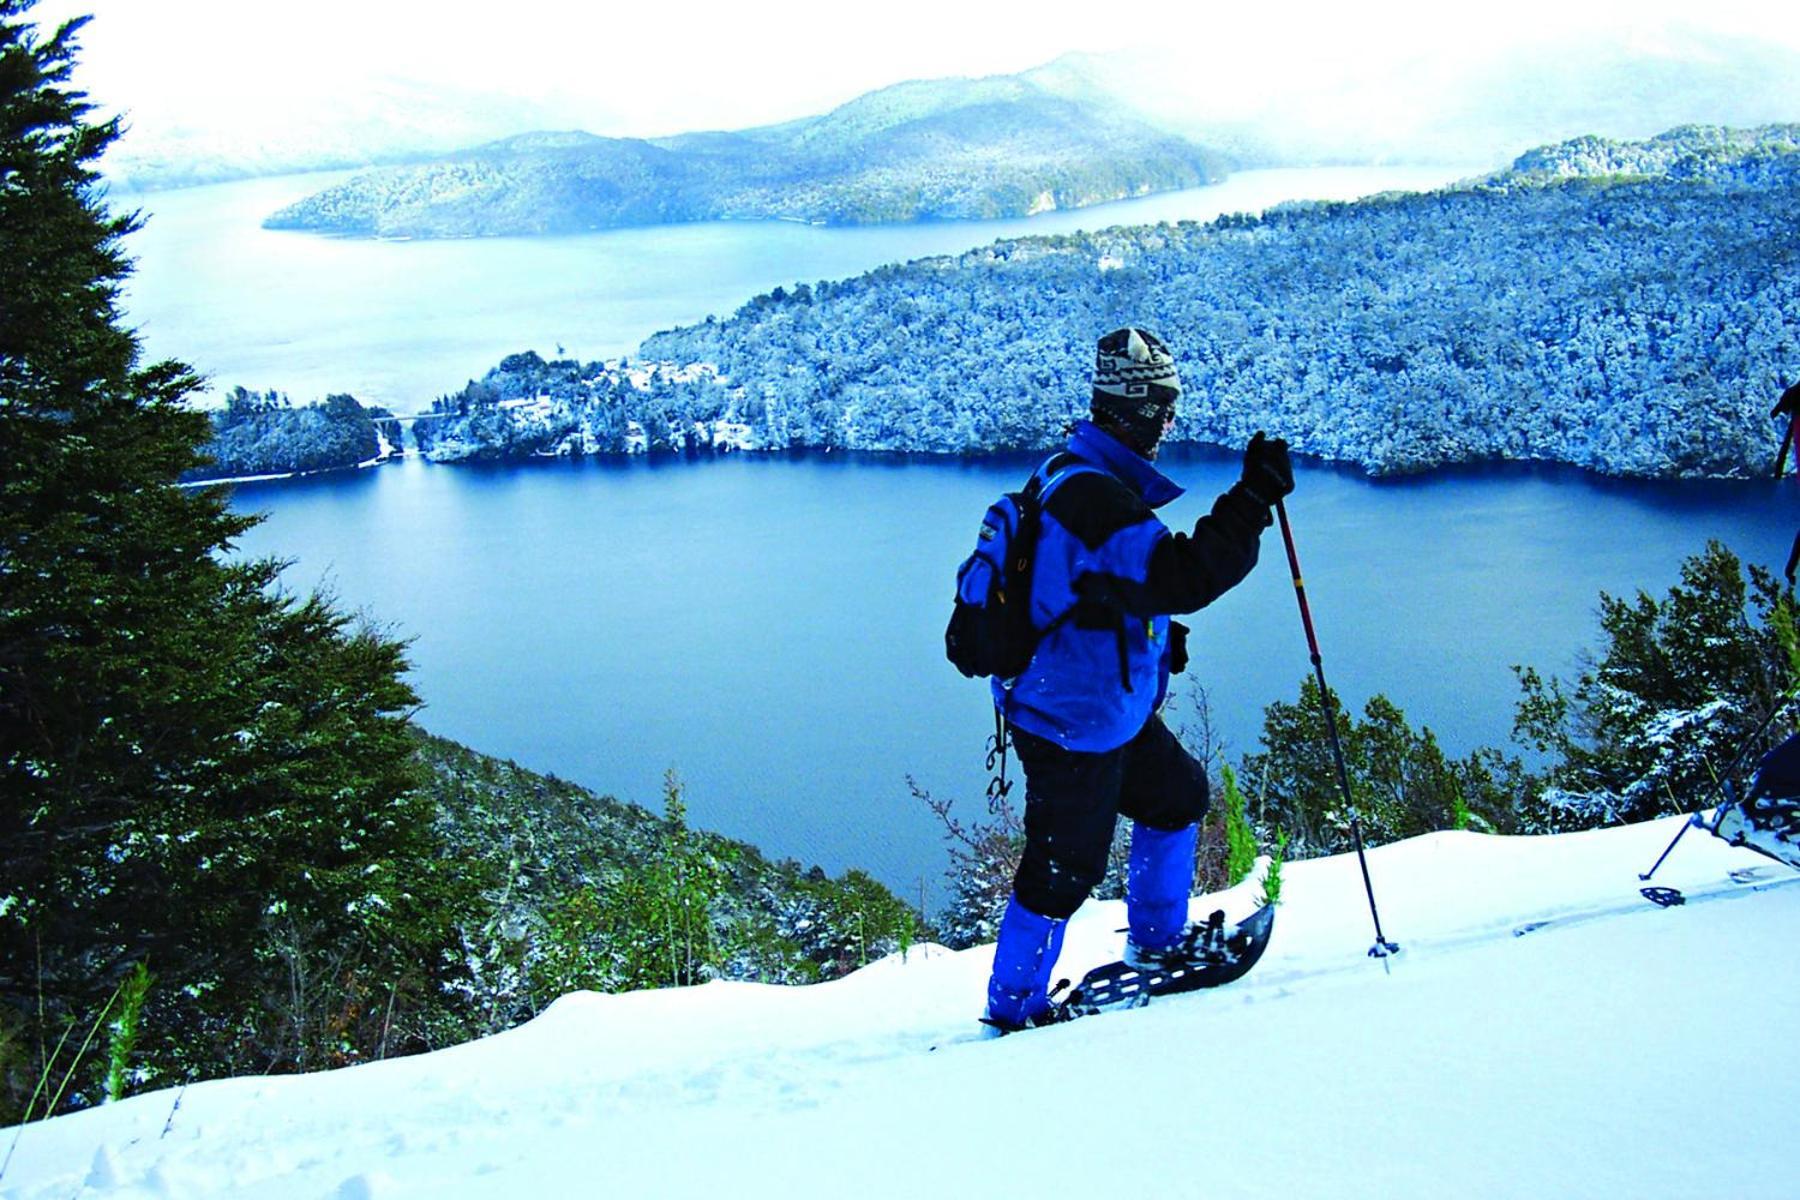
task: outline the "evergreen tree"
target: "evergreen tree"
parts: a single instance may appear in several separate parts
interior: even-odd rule
[[[1222,767],[1222,817],[1226,835],[1227,853],[1225,869],[1227,886],[1235,886],[1247,877],[1254,868],[1258,845],[1255,834],[1246,815],[1246,800],[1237,784],[1235,773],[1228,764]]]
[[[1517,821],[1516,805],[1526,783],[1522,764],[1485,747],[1459,760],[1447,758],[1431,729],[1413,730],[1402,711],[1382,694],[1370,698],[1359,722],[1346,711],[1334,692],[1330,698],[1352,792],[1366,841],[1379,844],[1434,831],[1472,828],[1487,832],[1511,832]],[[1310,677],[1303,680],[1298,704],[1273,703],[1265,711],[1262,752],[1245,758],[1244,774],[1259,781],[1259,814],[1269,825],[1260,831],[1265,841],[1273,840],[1275,827],[1287,831],[1296,858],[1350,849],[1350,815],[1344,808],[1335,765],[1324,735],[1318,684]]]
[[[1533,829],[1562,830],[1637,820],[1706,806],[1730,763],[1755,729],[1772,742],[1786,736],[1793,724],[1767,721],[1772,711],[1794,694],[1800,678],[1796,667],[1794,596],[1762,568],[1745,569],[1735,555],[1716,541],[1683,563],[1680,581],[1660,600],[1640,591],[1632,598],[1601,595],[1600,618],[1606,644],[1600,656],[1569,685],[1525,667],[1518,670],[1524,693],[1515,720],[1515,738],[1555,761],[1526,814]],[[1750,753],[1732,782],[1743,785],[1758,756]]]
[[[120,128],[87,119],[92,107],[70,85],[79,20],[43,36],[26,18],[31,0],[0,0],[0,630],[0,1055],[0,1122],[16,1118],[63,1030],[96,1022],[121,983],[144,966],[157,977],[137,1029],[136,1076],[162,1082],[245,1068],[286,1069],[395,1050],[434,1006],[451,908],[403,726],[417,699],[403,680],[404,647],[375,632],[354,629],[320,597],[299,601],[276,593],[277,563],[229,561],[224,554],[252,521],[229,510],[224,492],[177,488],[177,477],[200,462],[209,421],[183,403],[198,381],[180,362],[145,363],[117,305],[129,266],[121,243],[139,218],[109,212],[93,166]],[[98,1099],[105,1063],[83,1067],[66,1103]]]

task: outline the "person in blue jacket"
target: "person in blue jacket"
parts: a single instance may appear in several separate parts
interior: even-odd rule
[[[1032,623],[1044,634],[1028,666],[1013,680],[993,680],[994,699],[1008,721],[1026,780],[1024,852],[1001,926],[988,991],[987,1022],[1007,1031],[1043,1021],[1052,1011],[1047,991],[1067,920],[1102,879],[1118,814],[1131,818],[1126,961],[1144,969],[1167,962],[1186,928],[1199,822],[1210,806],[1206,773],[1157,716],[1172,673],[1185,669],[1185,628],[1169,615],[1197,611],[1243,580],[1257,561],[1261,532],[1272,523],[1271,508],[1294,487],[1286,443],[1257,433],[1245,453],[1242,476],[1187,533],[1171,533],[1153,511],[1183,494],[1154,464],[1160,442],[1173,424],[1181,387],[1172,355],[1156,334],[1126,327],[1099,339],[1093,377],[1091,419],[1076,422],[1066,448],[1039,469],[1043,513],[1031,594]]]

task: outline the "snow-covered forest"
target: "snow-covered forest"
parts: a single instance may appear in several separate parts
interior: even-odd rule
[[[756,296],[732,316],[651,336],[631,363],[576,363],[519,355],[437,406],[450,414],[429,452],[438,459],[751,445],[965,454],[1053,445],[1068,419],[1084,410],[1092,337],[1127,320],[1160,329],[1176,350],[1186,391],[1175,439],[1241,446],[1258,427],[1287,438],[1298,451],[1384,473],[1415,472],[1451,462],[1553,460],[1619,476],[1740,476],[1767,469],[1771,402],[1800,371],[1800,278],[1793,270],[1800,171],[1794,126],[1733,133],[1688,128],[1644,144],[1573,143],[1524,155],[1516,170],[1432,193],[1283,206],[1265,215],[1018,240]],[[526,397],[544,402],[503,412],[495,406]]]

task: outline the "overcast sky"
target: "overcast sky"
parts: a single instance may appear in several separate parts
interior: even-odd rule
[[[326,88],[355,89],[383,79],[517,97],[595,133],[642,136],[704,128],[735,128],[819,112],[868,90],[906,79],[1015,72],[1069,52],[1192,48],[1196,63],[1253,65],[1258,72],[1339,70],[1347,59],[1374,61],[1440,51],[1466,53],[1587,32],[1634,32],[1648,38],[1669,21],[1800,46],[1800,4],[1738,0],[1674,3],[1664,0],[1491,0],[1470,6],[1400,0],[1267,5],[1039,0],[1028,5],[977,0],[910,0],[906,4],[855,6],[836,0],[767,0],[763,4],[659,0],[583,3],[566,0],[304,0],[44,0],[31,15],[44,24],[84,11],[96,17],[83,36],[83,83],[103,102],[129,104],[148,121],[206,121],[255,98],[258,108],[289,95],[298,103]],[[1175,71],[1167,85],[1178,92],[1195,81]]]

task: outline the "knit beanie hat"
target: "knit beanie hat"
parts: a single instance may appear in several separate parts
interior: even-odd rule
[[[1174,410],[1181,388],[1172,355],[1160,338],[1146,330],[1129,326],[1107,334],[1099,340],[1096,354],[1091,407],[1096,418],[1105,418],[1125,433],[1136,449],[1146,451],[1155,446]]]

